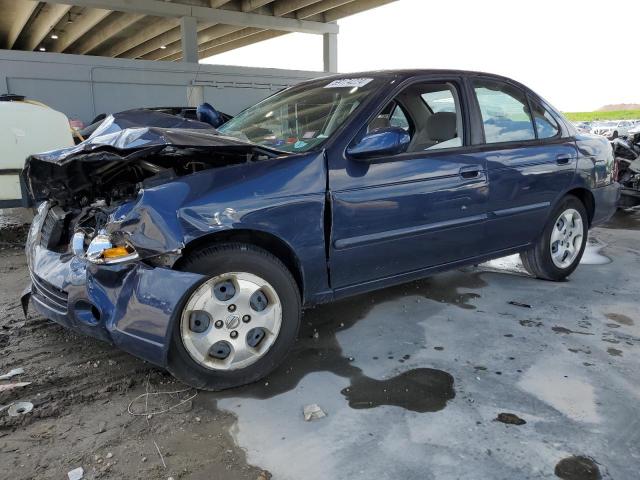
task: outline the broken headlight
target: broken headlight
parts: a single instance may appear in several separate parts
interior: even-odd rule
[[[104,264],[115,264],[137,259],[139,258],[135,248],[122,239],[114,239],[114,236],[100,233],[92,239],[86,251],[85,255],[86,259],[93,263]]]

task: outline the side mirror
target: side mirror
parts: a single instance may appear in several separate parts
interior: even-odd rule
[[[366,159],[374,157],[389,155],[393,155],[405,152],[410,142],[410,134],[400,127],[387,127],[374,130],[368,133],[356,144],[347,148],[347,154],[355,159]]]

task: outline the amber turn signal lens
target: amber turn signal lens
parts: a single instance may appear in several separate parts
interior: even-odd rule
[[[122,246],[118,246],[110,248],[103,250],[102,257],[105,259],[111,259],[126,256],[133,252],[126,247]]]

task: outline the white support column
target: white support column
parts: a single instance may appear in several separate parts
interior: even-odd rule
[[[187,86],[187,105],[190,107],[196,107],[203,103],[204,103],[204,85],[194,85],[192,84]]]
[[[331,73],[338,73],[338,57],[337,33],[324,33],[323,36],[323,57],[324,71]]]
[[[181,41],[183,54],[182,57],[182,61],[187,62],[198,63],[198,51],[197,28],[197,21],[195,17],[183,17],[180,19],[181,35]]]

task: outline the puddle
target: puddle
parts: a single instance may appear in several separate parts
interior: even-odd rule
[[[462,289],[478,289],[487,285],[481,277],[482,272],[471,272],[453,271],[425,279],[361,295],[310,309],[304,312],[299,338],[282,365],[266,378],[253,384],[213,394],[215,398],[239,397],[265,399],[290,391],[307,375],[314,372],[329,372],[341,377],[350,379],[352,384],[362,381],[377,381],[364,376],[361,370],[352,363],[353,359],[344,355],[336,336],[338,332],[348,329],[360,321],[366,321],[367,314],[377,305],[391,301],[401,301],[404,296],[412,297],[410,301],[414,303],[416,296],[465,309],[476,309],[470,301],[481,296],[474,292],[461,292]],[[369,355],[387,359],[406,359],[408,351],[385,352],[371,351]],[[429,315],[430,304],[424,303],[425,316]]]
[[[608,354],[612,356],[622,356],[623,352],[621,350],[614,348],[608,348],[607,351]]]
[[[560,460],[556,466],[554,472],[556,476],[564,480],[600,480],[602,477],[598,466],[593,459],[585,456],[572,456]]]
[[[551,328],[554,332],[564,334],[573,334],[590,335],[594,335],[593,333],[577,331],[571,330],[564,327],[559,326],[555,326]]]
[[[606,313],[605,315],[608,319],[618,323],[619,324],[630,326],[634,325],[634,320],[629,317],[623,314],[615,313]]]
[[[601,250],[607,246],[607,245],[594,238],[589,238],[582,257],[579,264],[586,265],[602,265],[612,263],[612,259],[600,253]]]
[[[452,376],[444,371],[426,368],[419,368],[404,372],[397,376],[386,380],[377,380],[361,376],[352,381],[351,386],[340,391],[348,401],[350,407],[356,409],[366,409],[386,405],[402,407],[408,410],[421,413],[438,411],[444,409],[448,401],[455,397],[454,380]]]

